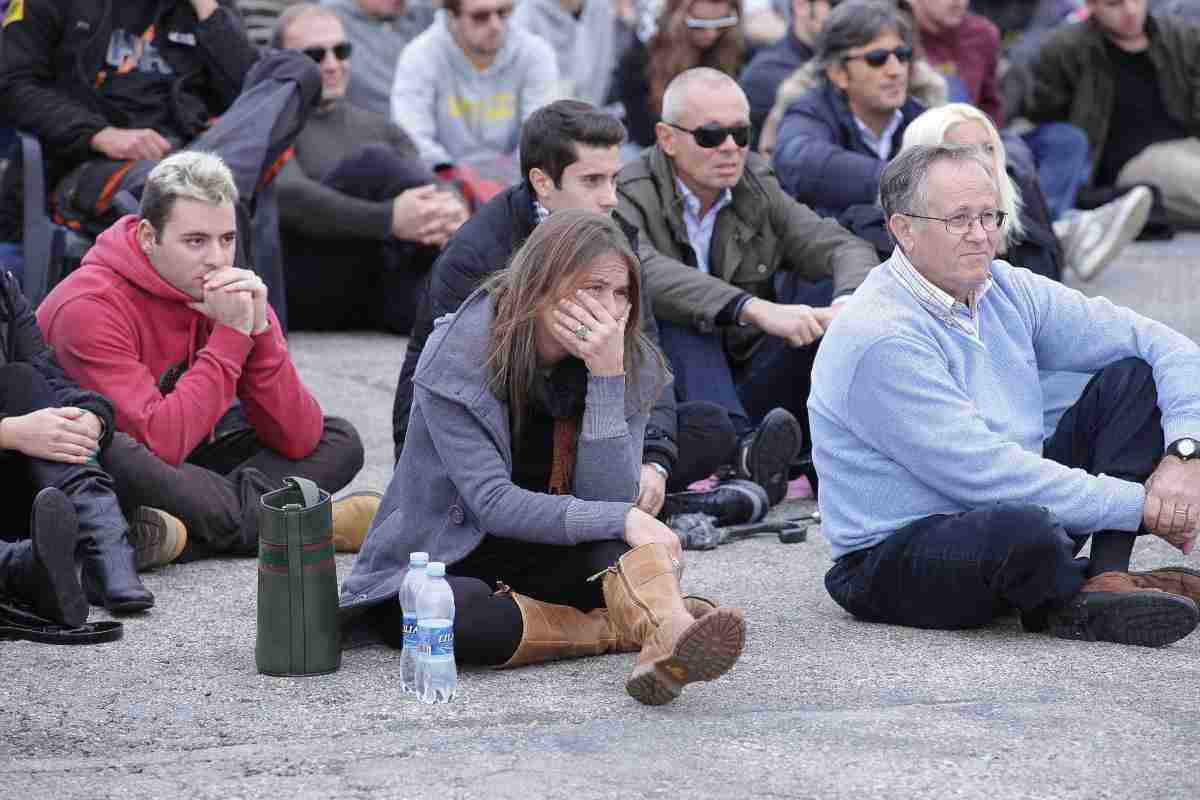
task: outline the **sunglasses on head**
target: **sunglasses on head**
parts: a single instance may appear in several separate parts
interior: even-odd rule
[[[348,42],[344,42],[333,45],[331,48],[317,46],[305,48],[302,51],[315,62],[319,64],[324,60],[328,52],[332,51],[337,60],[344,61],[350,57],[352,50],[352,45]]]
[[[848,55],[844,57],[842,61],[848,61],[856,59],[862,59],[870,66],[874,68],[884,67],[890,56],[895,56],[899,63],[904,64],[908,63],[912,58],[914,51],[911,46],[903,45],[891,50],[882,48],[873,50],[853,56]]]
[[[709,149],[721,146],[729,136],[738,147],[747,147],[750,137],[750,125],[723,127],[712,124],[705,125],[694,129],[690,129],[668,122],[669,126],[690,134],[701,148]]]
[[[514,8],[511,4],[495,9],[481,10],[468,13],[464,15],[472,22],[477,25],[483,25],[490,21],[493,15],[498,16],[500,20],[507,20],[509,16],[513,13]]]
[[[739,17],[736,14],[714,19],[697,18],[689,16],[685,18],[685,24],[687,28],[692,29],[707,30],[731,28],[737,25],[739,21]]]

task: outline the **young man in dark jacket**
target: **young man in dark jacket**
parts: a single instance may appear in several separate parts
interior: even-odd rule
[[[103,395],[83,389],[67,376],[42,338],[34,313],[11,272],[0,273],[0,479],[6,488],[2,512],[4,523],[0,537],[16,541],[0,541],[0,593],[30,598],[41,616],[74,627],[86,620],[88,602],[119,612],[141,611],[154,606],[154,598],[137,576],[130,536],[138,543],[138,557],[146,565],[163,561],[162,550],[172,548],[170,518],[153,509],[137,509],[132,532],[120,510],[111,478],[97,463],[111,442],[115,431],[113,408]],[[77,548],[86,596],[74,575]],[[31,539],[22,534],[32,518]]]
[[[621,122],[583,102],[563,99],[535,111],[522,127],[521,151],[523,180],[486,203],[458,232],[432,267],[427,296],[422,299],[398,383],[393,415],[393,427],[397,461],[403,448],[413,396],[412,377],[435,318],[454,311],[490,275],[503,268],[541,219],[557,210],[577,207],[611,214],[617,204],[613,183],[619,164],[619,149],[626,136]],[[721,457],[733,447],[733,432],[720,409],[708,404],[694,404],[678,409],[669,393],[656,404],[646,429],[638,506],[652,515],[660,511],[667,491],[680,491],[692,482],[708,476],[723,462]],[[643,329],[655,342],[659,336],[649,302],[643,302]],[[639,239],[637,229],[624,226],[636,250]]]
[[[1088,0],[1089,21],[1064,27],[1047,40],[1033,69],[1034,85],[1028,113],[1035,120],[1067,120],[1084,131],[1091,146],[1094,169],[1091,183],[1097,187],[1151,184],[1159,187],[1169,217],[1179,225],[1200,226],[1200,103],[1195,89],[1200,78],[1200,24],[1164,15],[1148,14],[1146,0]]]

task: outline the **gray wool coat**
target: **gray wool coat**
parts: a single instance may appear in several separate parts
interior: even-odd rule
[[[626,390],[626,377],[589,377],[571,495],[553,495],[524,490],[512,482],[513,456],[507,405],[487,389],[484,365],[489,355],[493,305],[490,295],[478,290],[455,313],[438,319],[421,356],[414,378],[414,398],[405,445],[398,465],[349,577],[343,583],[340,601],[344,621],[371,606],[395,599],[406,573],[410,551],[428,551],[431,560],[453,565],[471,553],[486,535],[565,547],[588,541],[623,538],[625,517],[637,498],[644,431],[650,409],[666,381],[653,359],[647,359],[639,374],[637,396]]]

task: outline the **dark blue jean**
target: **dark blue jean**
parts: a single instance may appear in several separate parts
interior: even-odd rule
[[[953,629],[982,626],[992,620],[998,610],[1010,605],[1029,615],[1060,605],[1077,593],[1088,572],[1088,560],[1074,558],[1087,538],[1072,538],[1046,508],[1028,503],[1002,503],[957,514],[928,516],[902,528],[877,545],[841,557],[825,577],[826,588],[835,601],[853,615],[866,620],[926,628]],[[1078,402],[1063,415],[1053,436],[1045,443],[1044,456],[1061,464],[1142,483],[1151,474],[1163,452],[1161,421],[1151,368],[1140,359],[1125,359],[1101,370],[1086,387]],[[1095,536],[1122,537],[1131,546],[1135,533],[1104,531]]]
[[[739,434],[758,422],[773,408],[784,407],[801,422],[806,442],[811,441],[807,417],[807,401],[811,385],[811,371],[819,341],[803,347],[792,347],[783,339],[767,335],[748,362],[732,365],[725,353],[722,334],[718,331],[704,333],[689,325],[681,325],[659,319],[660,343],[673,371],[677,402],[704,401],[720,406],[728,412],[735,430]],[[797,303],[820,307],[829,306],[832,299],[832,281],[827,280],[816,283],[780,281],[780,302]]]
[[[1058,220],[1063,213],[1074,207],[1076,195],[1089,179],[1091,170],[1087,137],[1079,128],[1068,123],[1052,122],[1039,125],[1021,136],[1031,150],[1036,164],[1038,177],[1052,220]]]

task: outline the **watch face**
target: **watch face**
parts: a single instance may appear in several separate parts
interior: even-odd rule
[[[1197,450],[1197,444],[1195,440],[1188,438],[1179,440],[1176,444],[1176,450],[1179,455],[1184,458],[1189,458],[1196,454]]]

